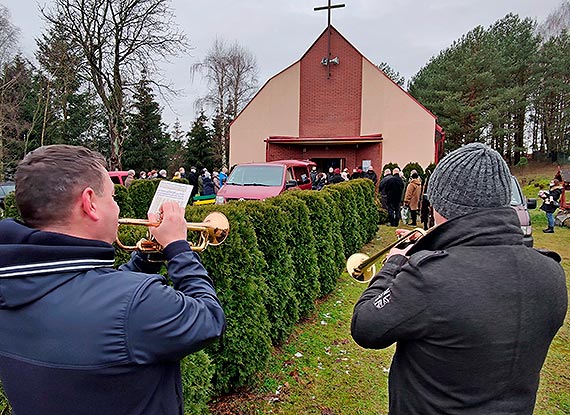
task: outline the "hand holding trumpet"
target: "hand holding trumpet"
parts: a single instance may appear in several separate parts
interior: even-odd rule
[[[187,236],[187,230],[186,221],[184,216],[185,212],[183,208],[177,203],[172,201],[166,201],[161,205],[159,214],[149,213],[148,216],[150,222],[159,224],[156,226],[150,226],[149,231],[152,236],[161,246],[166,247],[171,243],[180,240],[186,240]]]
[[[407,253],[417,240],[421,238],[423,234],[419,232],[415,232],[410,234],[410,230],[406,229],[396,229],[396,235],[399,240],[409,234],[409,235],[405,240],[391,248],[386,257],[387,259],[394,255],[400,255],[407,256]]]

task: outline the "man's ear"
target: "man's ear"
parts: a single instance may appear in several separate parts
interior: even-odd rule
[[[95,221],[99,221],[99,215],[97,209],[95,198],[95,193],[93,189],[88,187],[83,190],[81,197],[81,205],[83,213],[91,219]]]

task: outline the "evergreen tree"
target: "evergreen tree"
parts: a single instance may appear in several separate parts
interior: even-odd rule
[[[159,104],[155,101],[155,97],[149,81],[144,70],[141,79],[136,86],[133,98],[133,104],[127,118],[128,131],[121,159],[125,168],[141,170],[161,169],[167,167],[167,151],[169,143],[169,137],[161,120],[161,113]]]
[[[202,110],[200,114],[194,122],[191,129],[187,135],[188,138],[186,148],[186,166],[196,166],[199,168],[206,167],[211,172],[215,166],[212,135],[212,131],[208,126],[208,118]]]

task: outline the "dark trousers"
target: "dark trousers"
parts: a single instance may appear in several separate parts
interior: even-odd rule
[[[388,216],[389,222],[391,226],[398,226],[398,225],[400,218],[399,204],[389,203],[388,206]]]
[[[417,226],[417,224],[418,210],[410,210],[411,218],[411,226]]]

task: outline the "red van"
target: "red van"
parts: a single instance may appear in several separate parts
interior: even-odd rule
[[[288,160],[280,160],[276,161],[261,163],[248,163],[240,164],[234,167],[226,182],[218,192],[216,196],[216,204],[222,204],[232,200],[241,200],[254,199],[261,200],[278,195],[289,189],[297,189],[310,190],[312,186],[310,178],[310,171],[316,164],[310,161]]]
[[[128,175],[128,171],[109,171],[109,175],[114,184],[118,184],[123,185]]]

